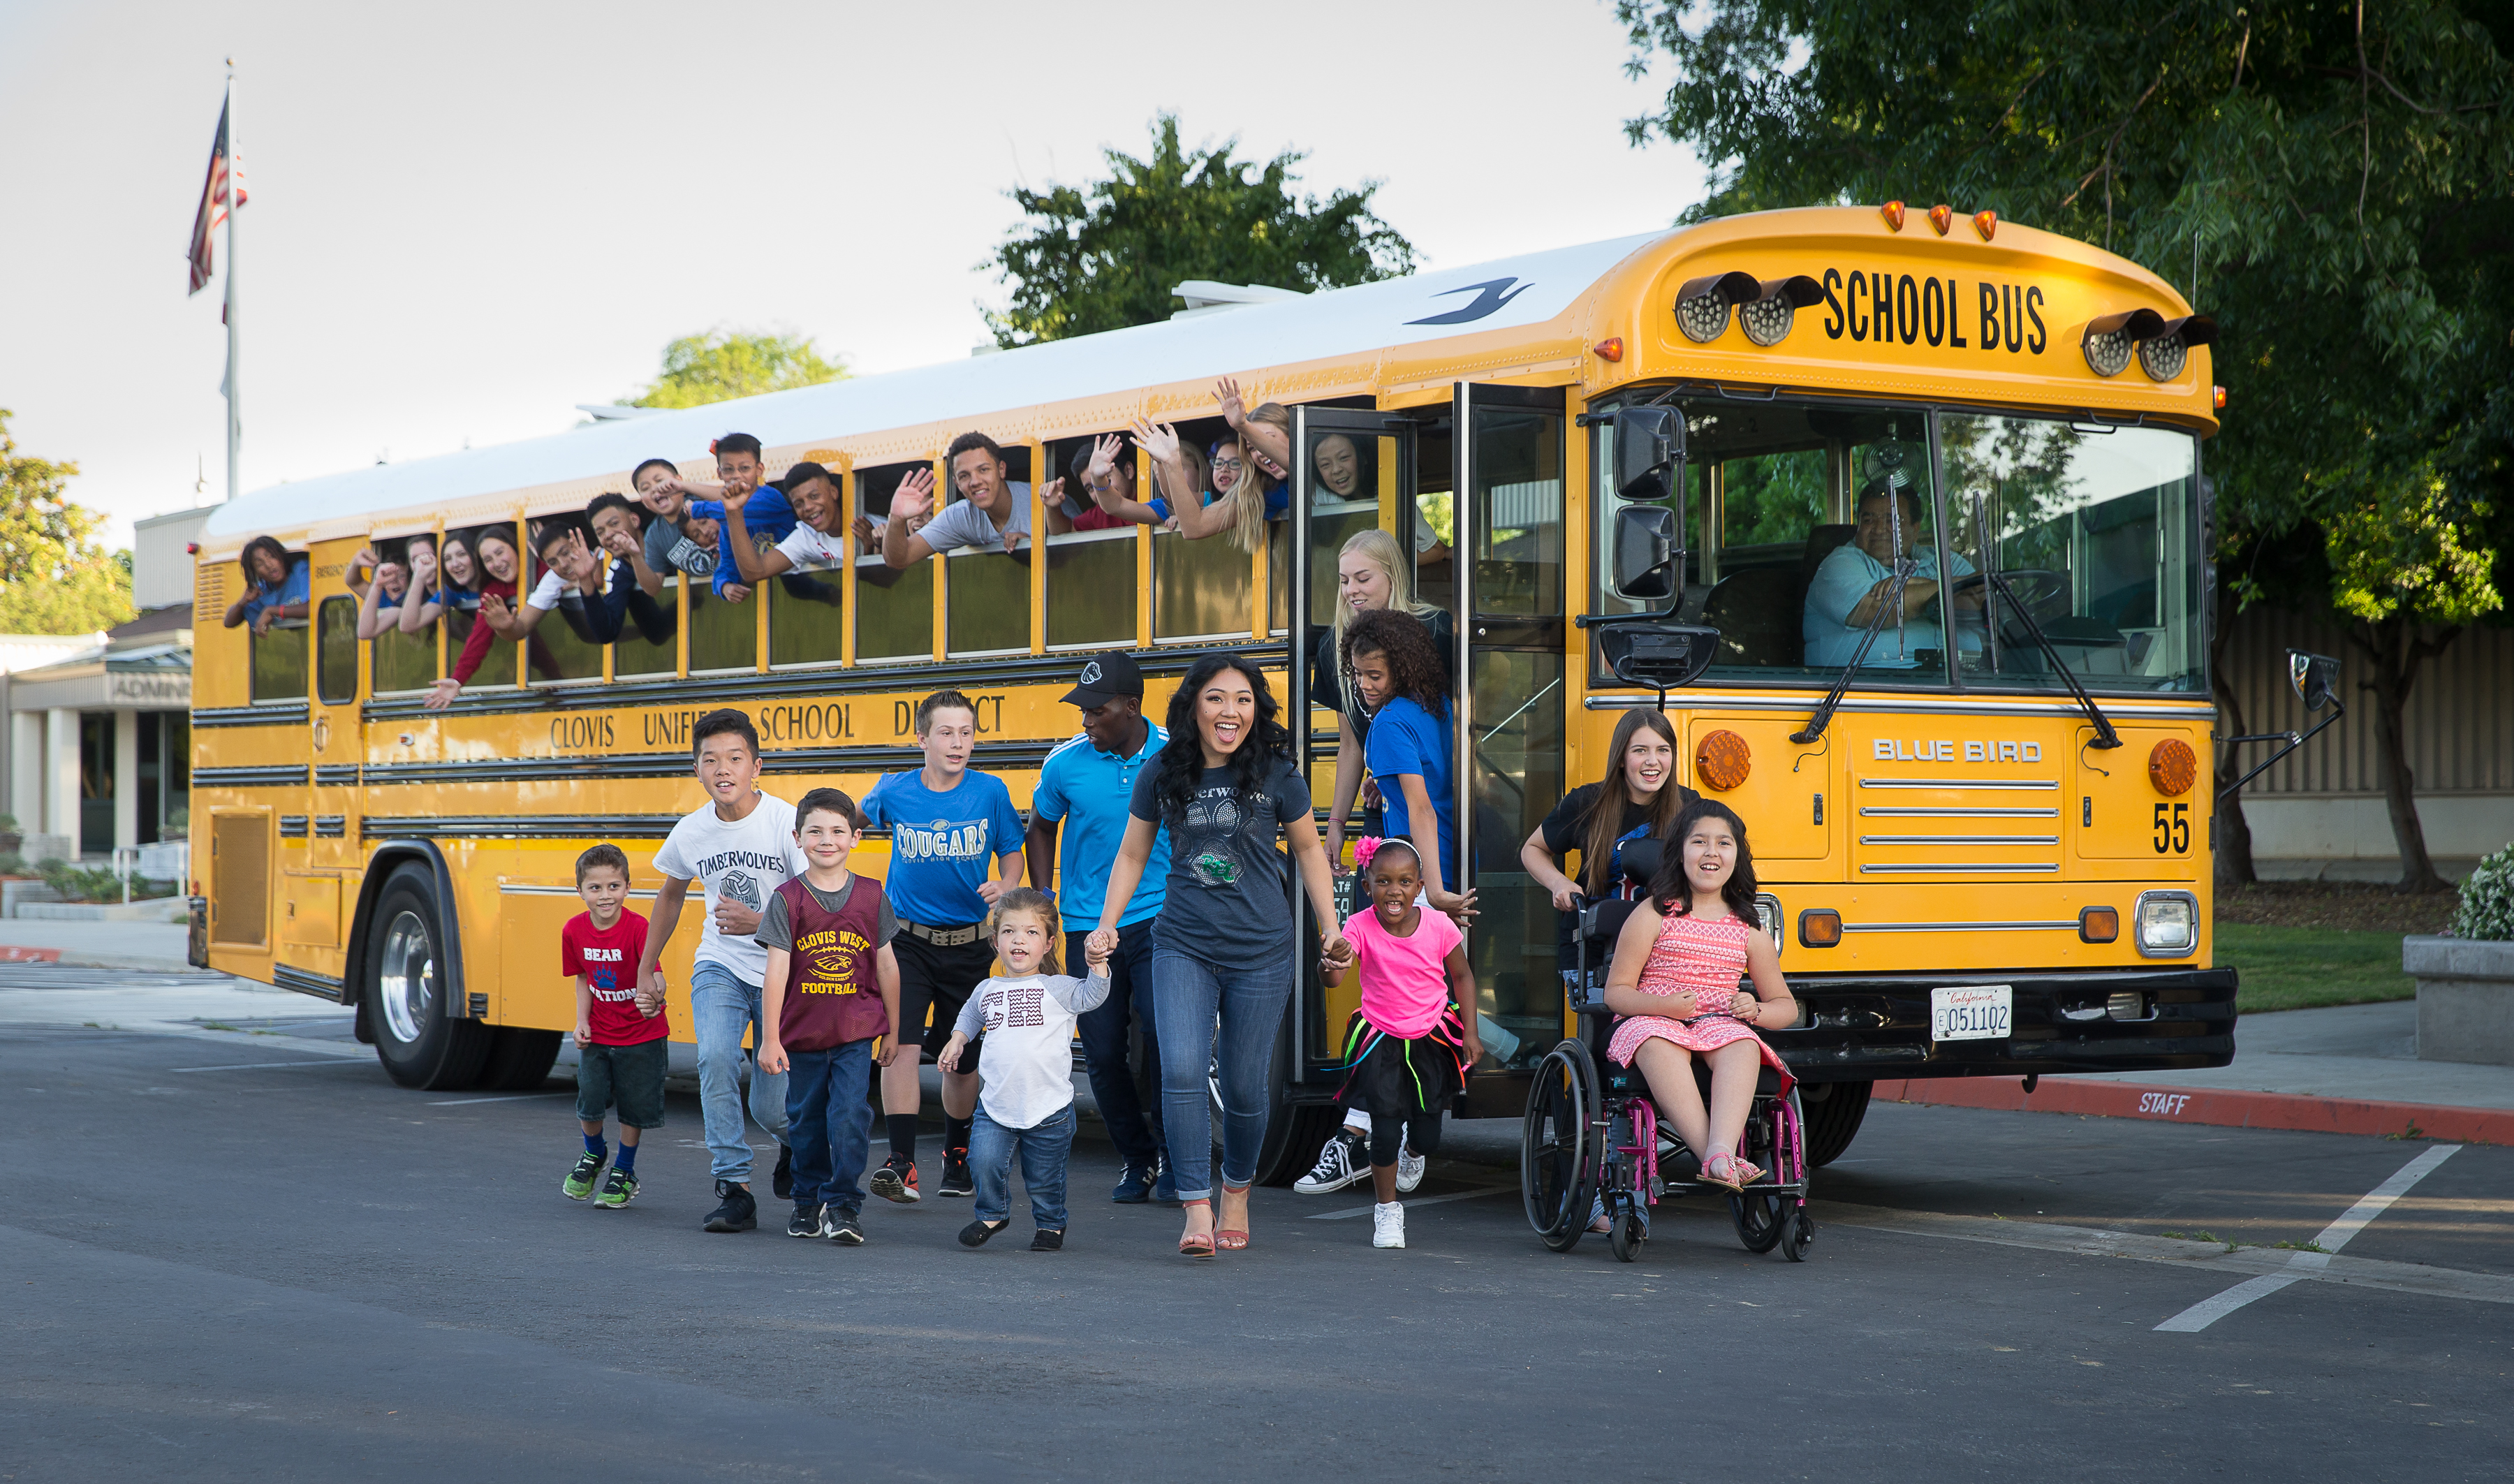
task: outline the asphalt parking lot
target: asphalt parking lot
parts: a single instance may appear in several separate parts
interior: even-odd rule
[[[865,1248],[697,1228],[711,1202],[695,1099],[676,1095],[639,1163],[645,1193],[620,1213],[566,1201],[556,1189],[577,1149],[566,1084],[526,1096],[403,1092],[369,1058],[338,1056],[340,1020],[276,1018],[232,1032],[0,1023],[1,1478],[1307,1477],[1331,1467],[1380,1476],[1775,1477],[2501,1478],[2514,1444],[2514,1149],[1881,1104],[1846,1157],[1818,1175],[1818,1240],[1804,1265],[1741,1250],[1722,1205],[1676,1202],[1632,1265],[1592,1238],[1565,1256],[1545,1252],[1519,1211],[1508,1130],[1469,1124],[1409,1205],[1407,1251],[1371,1249],[1365,1187],[1317,1198],[1260,1190],[1249,1251],[1202,1263],[1173,1257],[1175,1212],[1108,1204],[1115,1162],[1104,1142],[1077,1144],[1068,1249],[957,1248],[965,1202],[869,1208]]]

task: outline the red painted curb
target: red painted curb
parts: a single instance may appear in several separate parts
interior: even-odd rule
[[[59,961],[61,950],[58,948],[40,948],[12,945],[0,945],[0,963],[54,963]]]
[[[2323,1132],[2361,1136],[2402,1136],[2413,1129],[2420,1139],[2514,1145],[2514,1109],[2471,1108],[2266,1093],[2046,1077],[2029,1096],[2018,1077],[1976,1077],[1877,1082],[1873,1093],[1877,1100],[1963,1107],[2133,1118],[2215,1126]]]

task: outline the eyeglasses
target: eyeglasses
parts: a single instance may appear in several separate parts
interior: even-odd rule
[[[1217,459],[1212,461],[1212,467],[1217,471],[1226,471],[1238,472],[1243,466],[1242,461],[1236,459]]]

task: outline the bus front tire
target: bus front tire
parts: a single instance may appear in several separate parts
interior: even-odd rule
[[[1805,1129],[1807,1162],[1810,1168],[1826,1165],[1846,1152],[1862,1123],[1871,1099],[1874,1083],[1863,1081],[1803,1085],[1802,1094]]]
[[[449,1016],[440,909],[429,874],[415,864],[398,868],[380,893],[368,935],[368,961],[363,970],[362,999],[380,1062],[397,1085],[418,1090],[462,1090],[472,1086],[492,1046],[491,1028],[474,1021]]]
[[[562,1044],[562,1033],[554,1030],[542,1030],[514,1027],[497,1027],[476,1083],[482,1089],[505,1092],[528,1092],[540,1090],[548,1079]]]

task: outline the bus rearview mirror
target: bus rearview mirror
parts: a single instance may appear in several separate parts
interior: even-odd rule
[[[2292,649],[2288,652],[2291,685],[2309,712],[2321,710],[2332,702],[2340,662],[2335,659]]]
[[[1618,409],[1614,416],[1614,450],[1617,491],[1624,500],[1639,501],[1666,501],[1673,485],[1668,473],[1683,455],[1683,424],[1676,409],[1660,406]]]
[[[1613,546],[1614,590],[1624,598],[1656,602],[1676,595],[1676,519],[1673,511],[1662,505],[1631,505],[1618,510]]]

